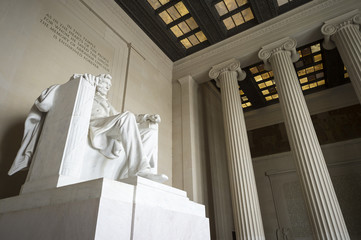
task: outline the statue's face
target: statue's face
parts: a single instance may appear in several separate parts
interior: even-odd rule
[[[102,95],[106,96],[109,90],[110,90],[111,84],[111,80],[108,78],[102,78],[99,82],[96,88],[97,92],[98,92]]]

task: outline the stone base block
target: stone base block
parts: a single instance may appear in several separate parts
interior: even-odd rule
[[[108,240],[115,239],[148,240],[159,239],[192,239],[197,240],[210,239],[209,222],[205,215],[204,206],[188,200],[185,192],[180,190],[139,177],[125,179],[121,182],[105,179],[99,179],[39,192],[21,194],[20,196],[0,200],[0,239],[104,239]]]

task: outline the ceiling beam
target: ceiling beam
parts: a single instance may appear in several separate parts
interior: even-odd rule
[[[275,0],[249,0],[253,13],[258,22],[261,23],[266,21],[272,18],[277,16],[277,5]]]
[[[220,27],[219,23],[214,16],[211,9],[210,8],[210,0],[199,1],[189,0],[183,0],[184,3],[193,17],[196,21],[206,36],[210,44],[213,44],[222,40],[226,38],[226,34],[222,28]]]

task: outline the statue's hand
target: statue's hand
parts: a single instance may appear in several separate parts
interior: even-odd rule
[[[137,116],[136,114],[136,119],[137,123],[140,123],[148,121],[148,122],[155,123],[160,123],[161,121],[161,119],[159,115],[157,114],[138,114]]]
[[[99,81],[99,78],[94,76],[95,75],[85,73],[82,77],[87,81],[94,86],[98,86],[97,85]]]
[[[149,115],[147,116],[147,120],[148,120],[153,123],[160,123],[161,121],[161,119],[159,115],[157,114],[152,114],[154,115]]]
[[[147,118],[148,114],[135,114],[136,116],[136,122],[138,123],[142,123],[147,121]]]

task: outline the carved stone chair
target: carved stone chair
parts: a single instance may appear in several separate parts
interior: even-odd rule
[[[41,132],[31,163],[28,175],[25,183],[22,188],[21,193],[33,192],[63,186],[102,177],[113,179],[117,179],[117,169],[124,167],[125,161],[125,154],[116,159],[108,159],[99,152],[90,146],[88,138],[88,130],[92,107],[95,91],[95,87],[87,81],[81,78],[72,80],[59,86],[56,92],[54,104],[46,115]]]

